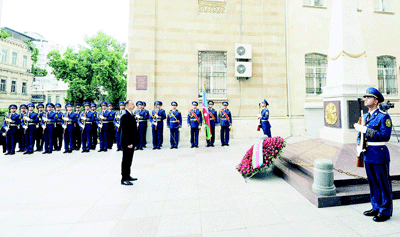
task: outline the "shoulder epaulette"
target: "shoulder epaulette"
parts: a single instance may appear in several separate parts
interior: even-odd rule
[[[388,113],[379,109],[379,113],[380,112],[384,114],[386,114]]]

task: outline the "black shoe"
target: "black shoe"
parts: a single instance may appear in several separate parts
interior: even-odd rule
[[[196,146],[193,145],[189,148],[194,148]]]
[[[66,154],[64,153],[69,153],[69,151],[65,151],[62,153]]]
[[[138,149],[140,150],[145,150],[142,148],[142,147]]]
[[[199,146],[197,145],[194,147],[199,148]]]
[[[225,146],[229,146],[229,144],[225,144]]]
[[[34,152],[29,152],[29,156],[30,155],[34,154]]]
[[[29,154],[29,153],[30,152],[26,151],[22,154],[24,155]]]
[[[87,151],[83,150],[82,149],[81,153],[85,153]]]
[[[3,155],[8,155],[12,154],[8,152]]]
[[[365,211],[363,214],[366,216],[375,216],[379,214],[379,210],[378,210],[370,209],[372,210]]]
[[[99,151],[98,149],[98,152],[102,152],[103,150],[104,149],[100,149]]]
[[[214,144],[209,145],[212,147],[214,147]]]
[[[68,153],[72,153],[72,150],[69,150]]]
[[[135,178],[134,178],[130,176],[128,179],[125,180],[130,181],[135,181],[139,179]]]
[[[129,182],[131,181],[125,180],[121,180],[121,185],[133,185],[133,183]]]
[[[373,221],[378,222],[383,222],[391,218],[390,217],[390,216],[385,215],[381,213],[378,213],[373,219]]]
[[[11,153],[8,154],[10,155],[15,155],[15,152],[11,152]]]
[[[50,151],[46,154],[52,154],[52,151]]]
[[[161,147],[157,147],[158,150],[161,150]]]
[[[25,150],[21,149],[16,152],[25,152],[23,151]]]
[[[49,152],[46,151],[41,154],[47,154]]]

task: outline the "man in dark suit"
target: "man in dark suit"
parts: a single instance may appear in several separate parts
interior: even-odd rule
[[[123,154],[122,158],[121,171],[122,176],[121,183],[123,185],[134,185],[129,181],[134,181],[138,178],[132,178],[130,175],[132,161],[134,152],[134,148],[138,145],[139,141],[139,136],[136,122],[135,117],[133,113],[135,106],[134,102],[131,100],[127,100],[125,103],[125,110],[121,117],[120,121],[121,143]]]

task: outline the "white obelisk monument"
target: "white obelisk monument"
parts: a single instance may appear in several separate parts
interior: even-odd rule
[[[355,116],[354,106],[358,97],[362,97],[367,88],[371,86],[368,71],[366,58],[367,54],[364,47],[357,12],[356,1],[350,0],[334,0],[332,3],[332,14],[327,74],[326,87],[323,87],[324,115],[324,127],[320,131],[320,138],[342,143],[355,143],[357,134],[351,126],[353,122],[348,120],[350,115]],[[358,102],[356,107],[358,108]]]

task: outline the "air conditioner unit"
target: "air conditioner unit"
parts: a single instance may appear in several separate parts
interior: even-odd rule
[[[244,78],[248,78],[252,77],[252,63],[250,62],[244,62],[238,61],[240,62],[235,62],[235,77]]]
[[[251,44],[235,44],[235,59],[251,59],[252,57],[252,48]]]

